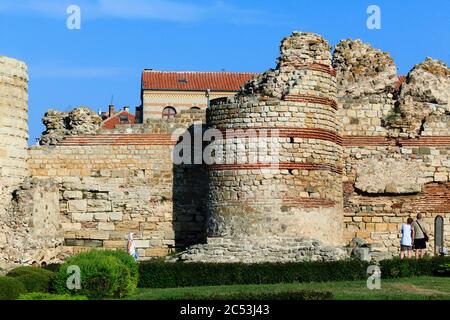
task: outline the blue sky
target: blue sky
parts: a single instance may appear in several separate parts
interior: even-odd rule
[[[362,0],[290,0],[286,1],[252,0],[166,0],[0,0],[0,54],[23,60],[28,64],[30,75],[29,99],[30,119],[30,144],[34,143],[44,128],[40,120],[48,108],[66,111],[78,105],[88,105],[94,110],[106,110],[113,94],[115,106],[129,105],[132,109],[140,103],[140,72],[145,68],[166,70],[231,71],[261,72],[275,65],[280,40],[295,30],[320,33],[333,45],[346,38],[360,39],[390,53],[396,61],[400,74],[405,74],[417,63],[429,56],[450,62],[450,1],[446,0],[374,0],[370,1]],[[382,30],[370,30],[366,27],[367,7],[373,4],[381,8]],[[73,3],[81,8],[81,30],[70,30],[66,27],[67,7]]]

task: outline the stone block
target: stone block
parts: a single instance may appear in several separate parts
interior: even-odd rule
[[[65,241],[65,245],[68,246],[84,246],[85,242],[85,240],[79,239],[66,239]]]
[[[126,248],[127,244],[127,241],[125,240],[107,240],[103,241],[103,247],[106,248],[117,248],[122,249]]]
[[[91,239],[100,240],[109,240],[110,236],[110,233],[107,231],[89,231],[89,236]]]
[[[356,237],[364,239],[366,239],[370,237],[370,233],[369,231],[361,230],[356,232]]]
[[[61,223],[61,227],[63,231],[76,231],[81,230],[81,223]]]
[[[79,200],[83,198],[83,195],[81,191],[70,191],[68,190],[63,193],[63,195],[64,199],[73,200]]]
[[[87,202],[87,210],[90,212],[111,212],[112,210],[112,206],[111,201],[106,200],[90,199]]]
[[[90,222],[94,220],[93,215],[92,213],[87,213],[83,212],[85,213],[72,213],[71,217],[73,222]]]
[[[113,231],[115,230],[115,226],[114,223],[103,222],[99,222],[98,225],[98,230],[103,231]]]
[[[122,221],[123,219],[123,214],[120,212],[111,212],[109,215],[111,221]]]
[[[388,224],[384,223],[378,223],[376,224],[375,225],[375,231],[384,231],[388,230]]]
[[[169,248],[161,247],[159,248],[150,248],[145,250],[145,256],[148,257],[162,257],[168,255],[170,252]]]
[[[140,229],[144,231],[151,231],[156,230],[157,226],[157,224],[155,223],[150,223],[146,222],[148,223],[141,223],[140,225]]]
[[[79,213],[80,212],[86,212],[87,210],[87,201],[85,200],[69,200],[68,203],[68,212],[70,213],[75,212]]]
[[[110,216],[106,213],[94,213],[94,220],[97,221],[102,222],[106,222],[108,220],[108,216]]]
[[[98,248],[99,247],[103,247],[103,241],[101,240],[87,240],[83,241],[85,242],[84,246],[89,247],[94,247]]]
[[[150,243],[149,240],[136,240],[134,241],[136,248],[148,248],[150,247]]]
[[[448,181],[448,177],[449,177],[448,173],[444,172],[436,172],[434,175],[434,181],[439,182],[446,182]]]

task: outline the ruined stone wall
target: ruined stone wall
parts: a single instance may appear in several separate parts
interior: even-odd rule
[[[338,87],[339,114],[343,123],[342,131],[344,150],[344,202],[345,236],[347,242],[356,236],[378,247],[378,251],[385,252],[385,257],[398,253],[400,244],[400,227],[410,217],[415,218],[418,212],[422,212],[431,235],[430,244],[433,250],[434,228],[434,219],[439,215],[443,217],[445,222],[445,246],[450,245],[450,194],[449,189],[450,153],[449,70],[442,62],[430,59],[414,67],[404,81],[398,82],[395,65],[389,55],[373,48],[359,41],[345,40],[337,45],[333,59],[333,65],[337,71]]]
[[[269,71],[247,84],[243,91],[233,100],[213,102],[209,111],[208,126],[219,130],[234,129],[280,129],[280,134],[272,142],[278,150],[278,161],[262,164],[258,159],[241,164],[237,162],[212,165],[210,169],[210,236],[240,237],[245,236],[263,239],[270,236],[283,237],[307,237],[320,240],[328,244],[337,244],[341,243],[342,187],[340,182],[341,166],[341,149],[336,137],[339,127],[336,115],[336,89],[335,74],[331,67],[331,57],[328,43],[314,34],[297,33],[283,40],[280,57],[277,69]],[[233,152],[242,142],[226,135],[224,143],[234,145],[227,153]],[[267,164],[275,165],[279,168],[269,169]]]
[[[27,67],[24,63],[17,60],[5,57],[0,57],[0,186],[11,188],[18,185],[27,174],[26,160],[27,156],[28,128],[28,80]]]
[[[8,210],[12,200],[12,192],[23,180],[27,175],[27,168],[26,164],[27,154],[28,128],[28,80],[27,67],[24,63],[17,60],[5,57],[0,57],[0,272],[6,260],[3,250],[8,246],[8,237],[12,232],[11,227],[5,224],[9,213]]]
[[[198,116],[183,112],[170,125],[160,121],[151,125],[133,126],[134,133],[126,134],[113,134],[122,130],[129,132],[130,127],[117,128],[108,133],[67,137],[55,146],[31,147],[28,165],[32,176],[40,178],[52,179],[58,187],[60,216],[65,248],[64,252],[75,253],[93,248],[125,249],[128,232],[134,232],[138,250],[142,258],[166,255],[177,248],[204,241],[205,237],[205,214],[207,190],[206,171],[203,166],[173,166],[172,157],[177,136],[172,137],[173,130],[189,127]]]
[[[346,259],[349,251],[337,246],[368,242],[377,260],[399,253],[400,225],[419,212],[424,214],[433,247],[434,220],[438,215],[444,217],[444,244],[450,247],[450,71],[443,62],[427,59],[413,68],[401,81],[390,56],[359,41],[345,40],[337,45],[332,59],[328,43],[316,34],[295,32],[283,41],[277,66],[252,80],[234,97],[212,101],[206,116],[204,111],[181,112],[171,121],[152,120],[140,125],[120,125],[113,129],[101,130],[98,116],[88,109],[79,108],[69,113],[48,112],[44,118],[47,128],[41,140],[41,146],[31,147],[27,155],[26,96],[26,66],[14,60],[0,57],[0,264],[0,269],[35,261],[56,262],[68,255],[93,248],[125,249],[127,233],[134,232],[139,253],[144,258],[167,255],[175,249],[193,245],[178,258],[183,261],[247,262],[325,260]],[[175,165],[172,159],[183,145],[192,148],[193,141],[180,140],[180,135],[194,129],[203,131],[207,128],[214,128],[221,136],[207,147],[226,144],[223,160],[209,166],[204,163]]]

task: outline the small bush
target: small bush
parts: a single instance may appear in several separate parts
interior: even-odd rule
[[[280,263],[247,264],[237,263],[216,264],[210,263],[170,263],[159,261],[148,261],[139,263],[139,288],[168,288],[198,286],[231,285],[238,284],[262,284],[281,283],[304,282],[318,282],[352,280],[365,279],[368,264],[364,262],[353,260],[348,261],[326,262]]]
[[[65,294],[67,295],[63,295],[44,293],[29,293],[25,294],[21,294],[17,300],[42,300],[40,301],[47,300],[87,300],[89,299],[85,296],[76,296]]]
[[[138,264],[135,261],[133,257],[126,252],[121,250],[113,251],[109,250],[107,251],[100,251],[99,254],[101,254],[114,257],[120,260],[128,269],[130,273],[130,278],[120,287],[127,287],[124,293],[125,294],[133,292],[136,287],[137,287],[139,276]]]
[[[389,260],[384,260],[380,262],[381,274],[382,278],[400,278],[407,277],[428,276],[432,276],[437,275],[440,266],[446,263],[450,263],[450,257],[435,257],[433,258],[427,258],[418,260],[414,259],[405,259],[401,260],[397,258]]]
[[[18,280],[23,283],[28,292],[38,292],[47,293],[52,291],[53,280],[54,281],[56,277],[55,273],[48,270],[32,267],[18,267],[8,272],[7,276],[12,277]]]
[[[81,253],[68,259],[61,267],[55,283],[56,292],[60,294],[76,294],[88,296],[89,298],[98,299],[110,297],[121,298],[126,296],[132,293],[136,286],[137,279],[135,279],[131,270],[131,264],[125,262],[125,256],[109,251],[91,251],[86,253]],[[70,274],[66,274],[69,266],[79,266],[81,274],[81,290],[69,290],[66,283]]]
[[[436,270],[435,271],[435,275],[437,276],[446,277],[450,277],[450,262],[445,262],[440,264],[439,264]]]
[[[50,271],[51,271],[55,273],[58,273],[60,268],[61,264],[53,263],[54,264],[49,264],[45,267],[43,268]]]
[[[0,279],[0,300],[13,300],[17,299],[20,295],[27,292],[27,291],[23,283],[18,280],[14,278],[5,276],[1,276]]]

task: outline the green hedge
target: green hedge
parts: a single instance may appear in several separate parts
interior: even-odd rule
[[[439,264],[437,269],[436,271],[436,275],[439,276],[446,277],[450,277],[450,262],[444,262],[440,264]]]
[[[135,273],[135,262],[128,259],[127,256],[113,251],[94,251],[96,250],[72,256],[61,266],[55,283],[56,293],[63,294],[84,295],[94,299],[99,299],[112,297],[117,298],[122,298],[132,293],[136,287],[137,279]],[[70,274],[66,274],[69,266],[79,266],[81,274],[81,290],[68,290],[66,282]]]
[[[81,296],[63,295],[44,293],[29,293],[25,294],[21,294],[17,300],[41,300],[39,301],[48,300],[87,300],[89,299],[85,296]]]
[[[139,276],[138,264],[136,263],[134,259],[131,255],[124,251],[118,250],[115,251],[111,250],[103,251],[99,253],[107,256],[111,256],[118,259],[128,268],[129,272],[129,277],[123,278],[127,280],[122,286],[126,287],[125,295],[134,291],[135,288],[137,287]]]
[[[2,276],[0,276],[0,300],[15,300],[22,294],[28,292],[23,284],[23,283],[16,279],[12,277]]]
[[[32,267],[25,266],[16,268],[7,273],[7,276],[12,277],[18,280],[23,283],[28,292],[38,292],[47,293],[52,291],[53,283],[56,277],[56,273],[44,269]]]
[[[168,288],[198,286],[231,285],[238,284],[262,284],[281,283],[304,282],[318,282],[352,280],[366,279],[368,263],[355,260],[347,260],[349,261],[325,262],[281,263],[246,264],[238,263],[219,264],[205,263],[168,263],[160,261],[153,261],[141,262],[139,265],[139,282],[138,286],[141,288]]]
[[[397,258],[390,260],[384,260],[380,262],[381,274],[382,278],[400,278],[405,277],[428,276],[444,276],[449,274],[442,271],[440,273],[439,270],[443,270],[444,266],[450,263],[450,257],[436,257],[432,258],[426,258],[418,260],[414,259],[407,259],[401,260]]]

